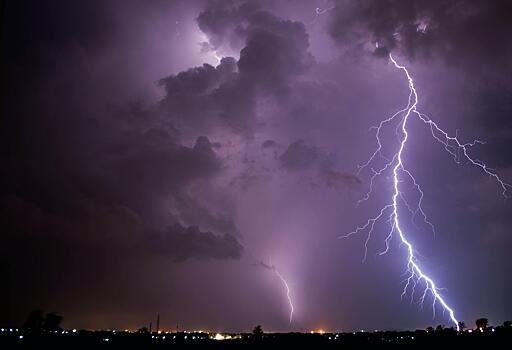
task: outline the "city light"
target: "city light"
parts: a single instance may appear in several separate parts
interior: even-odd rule
[[[218,333],[214,336],[214,338],[212,339],[219,340],[224,340],[225,338],[222,334]]]

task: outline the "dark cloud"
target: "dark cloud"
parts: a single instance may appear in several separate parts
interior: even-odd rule
[[[361,185],[362,183],[361,179],[357,176],[353,174],[345,172],[341,172],[333,170],[327,170],[324,174],[325,178],[325,182],[327,187],[335,189],[339,189],[345,187],[349,187],[357,185]]]
[[[240,75],[236,72],[236,61],[232,58],[223,58],[220,65],[215,68],[206,64],[202,67],[195,68],[161,80],[160,85],[164,86],[167,93],[161,103],[165,113],[188,133],[207,132],[220,122],[240,133],[250,132],[250,124],[254,111],[254,90],[252,84],[246,84],[240,80]]]
[[[227,91],[229,86],[236,83],[233,81],[237,78],[236,69],[237,71],[236,62],[233,58],[223,58],[220,64],[215,68],[209,64],[205,64],[201,67],[192,68],[175,76],[171,76],[160,80],[159,84],[165,88],[166,95],[161,104],[173,121],[187,128],[195,129],[199,127],[211,126],[218,118],[236,119],[238,118],[243,119],[249,111],[245,111],[246,107],[243,105],[237,109],[231,108],[222,101],[222,91]],[[232,111],[240,113],[232,115]]]
[[[143,134],[123,135],[119,140],[123,148],[118,152],[109,154],[112,158],[110,165],[112,169],[111,177],[108,179],[110,188],[118,188],[118,195],[122,197],[124,193],[131,193],[143,196],[157,197],[175,193],[188,184],[199,179],[208,179],[216,175],[220,170],[221,164],[214,152],[207,137],[199,137],[193,148],[177,144],[165,132],[151,129]]]
[[[271,139],[264,141],[262,144],[262,148],[273,148],[277,146],[277,143],[273,140],[269,140]]]
[[[475,68],[483,62],[492,62],[504,68],[510,68],[511,49],[507,43],[512,32],[512,25],[508,15],[512,9],[512,4],[507,1],[489,1],[467,0],[458,1],[388,0],[367,0],[339,4],[331,13],[330,33],[341,45],[360,47],[366,44],[379,43],[380,48],[374,52],[381,53],[398,50],[412,58],[421,60],[438,56],[455,65],[468,65]]]
[[[197,226],[184,227],[179,224],[175,224],[158,234],[159,240],[155,246],[159,252],[173,257],[176,262],[181,262],[190,259],[240,259],[243,252],[243,247],[234,236],[227,234],[220,236],[215,235],[210,232],[201,232]]]
[[[60,213],[53,213],[17,196],[11,195],[0,197],[0,210],[2,227],[3,253],[13,261],[30,261],[29,256],[13,247],[35,247],[45,240],[51,242],[57,251],[61,248],[68,247],[81,251],[108,256],[112,252],[116,252],[116,256],[129,260],[140,259],[154,259],[156,253],[171,257],[177,262],[189,259],[239,259],[243,252],[243,248],[236,238],[228,233],[216,235],[211,232],[201,232],[198,226],[185,227],[178,223],[161,230],[149,229],[145,227],[141,218],[131,209],[121,206],[101,206],[83,199],[79,209],[74,210],[73,217],[65,216]],[[96,269],[100,267],[91,262],[89,269]],[[69,261],[60,261],[62,265]]]
[[[171,205],[173,217],[178,221],[190,225],[199,225],[201,228],[221,233],[228,233],[237,236],[242,236],[231,214],[233,208],[227,203],[229,200],[218,195],[209,201],[204,200],[204,188],[200,187],[196,191],[203,194],[203,197],[192,191],[182,191],[173,197],[173,201]]]
[[[236,51],[240,50],[244,44],[244,36],[243,38],[244,27],[247,26],[247,19],[256,12],[261,10],[261,4],[256,1],[212,1],[208,3],[207,8],[200,13],[197,18],[197,22],[201,31],[208,35],[210,44],[216,49],[226,44],[232,49]]]
[[[291,173],[300,174],[301,177],[307,180],[306,183],[309,187],[314,188],[325,187],[337,191],[355,188],[362,184],[362,180],[357,176],[352,173],[336,170],[336,159],[335,155],[315,146],[308,144],[303,140],[297,140],[289,145],[285,151],[280,155],[279,160],[282,168]]]
[[[160,80],[159,84],[164,87],[167,93],[167,99],[175,98],[176,100],[185,98],[188,96],[200,95],[210,93],[220,85],[227,81],[232,80],[233,76],[236,71],[236,61],[232,58],[228,57],[221,60],[220,64],[216,68],[206,63],[201,67],[196,67],[180,73],[175,76],[171,76]]]
[[[162,101],[162,106],[171,119],[177,120],[185,130],[207,132],[219,123],[230,128],[234,132],[247,135],[252,133],[256,123],[256,107],[261,97],[270,97],[283,104],[281,98],[287,94],[292,83],[309,69],[313,61],[313,56],[308,52],[309,42],[305,27],[302,23],[281,19],[270,13],[245,2],[212,2],[197,18],[199,26],[209,36],[214,50],[226,40],[233,42],[235,37],[241,45],[235,51],[241,56],[237,62],[231,57],[223,58],[216,68],[207,64],[160,80],[160,85],[165,87],[166,95]]]
[[[19,213],[31,218],[37,213],[40,217],[37,222],[46,222],[51,216],[53,230],[64,236],[83,231],[82,227],[89,227],[90,231],[78,236],[102,239],[103,234],[107,237],[118,230],[110,230],[108,225],[101,225],[95,228],[91,221],[104,214],[104,209],[114,205],[129,208],[140,221],[141,231],[145,225],[157,226],[170,220],[179,220],[189,217],[188,211],[197,209],[183,206],[179,216],[172,218],[158,208],[166,200],[181,198],[189,185],[195,182],[210,179],[220,172],[220,163],[211,147],[209,140],[205,137],[199,137],[193,149],[175,143],[168,133],[154,128],[140,134],[118,135],[114,142],[115,146],[105,141],[105,148],[100,148],[95,161],[84,165],[95,170],[75,169],[56,173],[31,175],[9,174],[20,177],[18,184],[26,183],[20,190],[15,192],[14,188],[4,188],[4,191],[14,193],[28,203],[36,203],[39,209]],[[209,212],[205,208],[202,212],[203,220],[209,220]],[[65,194],[56,194],[52,191],[63,191],[62,186],[66,186]],[[80,175],[75,175],[74,171],[80,171]],[[38,231],[45,232],[45,226]]]
[[[281,164],[286,169],[291,171],[306,170],[315,167],[325,168],[331,166],[333,162],[333,156],[327,153],[323,150],[315,146],[309,145],[303,140],[297,140],[289,145],[285,151],[280,157]]]
[[[279,19],[267,12],[261,11],[253,14],[249,19],[249,24],[246,30],[246,46],[241,50],[238,65],[241,74],[248,79],[258,82],[260,86],[265,87],[267,91],[275,92],[276,86],[280,89],[284,89],[294,77],[305,73],[314,61],[309,49],[309,39],[303,23]]]

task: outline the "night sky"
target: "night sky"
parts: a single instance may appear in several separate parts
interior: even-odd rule
[[[147,1],[125,0],[91,1],[3,1],[1,34],[0,237],[0,325],[20,325],[33,308],[63,315],[65,328],[138,328],[161,316],[161,328],[222,331],[249,331],[258,323],[267,331],[309,330],[412,329],[451,322],[438,306],[434,319],[429,298],[421,309],[417,296],[401,298],[407,251],[393,239],[388,255],[379,255],[390,226],[381,222],[368,243],[368,257],[363,264],[365,233],[338,240],[373,215],[390,199],[390,173],[377,180],[372,200],[356,205],[368,188],[371,171],[356,171],[377,147],[371,126],[407,105],[409,91],[405,77],[388,59],[389,52],[410,70],[420,97],[419,108],[451,134],[468,143],[477,138],[487,142],[471,149],[471,154],[494,168],[505,181],[512,182],[512,2],[505,1],[423,1],[419,0],[313,1]],[[422,267],[434,278],[459,319],[471,326],[477,317],[488,317],[492,324],[500,324],[512,316],[512,203],[505,199],[497,182],[463,160],[458,165],[421,122],[413,119],[404,160],[425,192],[423,207],[436,227],[435,236],[420,219],[416,226],[405,218],[406,233],[416,248]],[[296,311],[291,325],[285,289],[270,267],[275,266],[288,282]],[[383,138],[396,142],[393,128]]]

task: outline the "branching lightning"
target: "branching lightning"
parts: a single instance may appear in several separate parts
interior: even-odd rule
[[[429,292],[432,298],[432,308],[435,317],[435,308],[437,303],[441,304],[443,312],[448,312],[450,320],[459,331],[459,324],[454,311],[448,304],[441,294],[441,290],[430,276],[425,273],[420,266],[418,255],[410,241],[406,237],[400,221],[399,210],[399,205],[402,205],[410,212],[413,223],[418,214],[435,234],[435,227],[429,220],[422,206],[424,193],[414,176],[404,165],[403,154],[410,136],[407,129],[409,118],[416,117],[428,127],[435,141],[439,142],[459,165],[463,160],[475,166],[497,182],[504,197],[508,198],[507,190],[512,186],[501,179],[497,173],[483,162],[471,156],[468,150],[474,146],[485,142],[478,140],[464,143],[459,140],[457,135],[451,136],[426,115],[417,110],[418,96],[413,80],[406,67],[399,64],[390,53],[389,58],[396,69],[404,73],[408,81],[409,93],[407,106],[386,119],[382,120],[377,126],[371,128],[375,133],[377,147],[368,160],[363,164],[359,166],[359,173],[368,167],[371,171],[371,175],[368,190],[358,204],[369,200],[373,191],[375,179],[391,170],[393,183],[393,194],[390,201],[380,209],[378,213],[363,225],[358,227],[354,231],[339,237],[344,239],[360,232],[367,232],[365,243],[363,262],[367,258],[368,244],[377,222],[385,218],[391,228],[385,239],[385,247],[379,254],[384,255],[389,251],[391,239],[397,234],[401,244],[406,246],[408,256],[405,283],[401,297],[403,298],[410,292],[412,302],[418,284],[423,284],[424,288],[419,300],[422,307]],[[381,138],[381,130],[392,122],[397,122],[396,133],[400,146],[391,158],[387,157],[382,153],[383,145]],[[406,199],[401,184],[409,180],[419,197],[414,207]],[[377,158],[384,160],[384,165],[375,170],[372,166]]]

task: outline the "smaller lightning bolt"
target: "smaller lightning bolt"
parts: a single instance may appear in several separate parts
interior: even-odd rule
[[[274,272],[277,277],[279,278],[285,289],[287,298],[289,305],[290,310],[289,317],[289,324],[291,324],[293,319],[294,307],[289,286],[286,280],[276,267],[276,266],[271,263],[269,260],[269,264],[263,263],[265,262],[260,261],[259,263],[261,266]]]
[[[291,324],[293,319],[294,307],[291,297],[290,293],[290,289],[287,282],[280,272],[274,267],[274,271],[275,273],[279,278],[283,284],[286,290],[286,293],[288,301],[290,307],[289,322]]]
[[[336,8],[335,4],[330,6],[318,7],[316,7],[314,11],[315,13],[313,19],[308,23],[306,23],[310,25],[314,23],[315,23],[318,18],[319,17],[324,14]]]
[[[317,15],[321,15],[326,13],[335,8],[335,6],[331,6],[323,9],[319,7],[315,8],[315,11]]]

